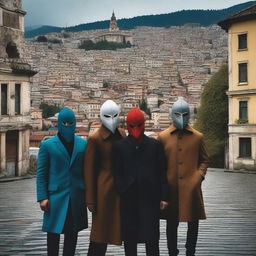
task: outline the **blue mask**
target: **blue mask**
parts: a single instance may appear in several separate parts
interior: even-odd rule
[[[179,99],[173,104],[171,113],[171,117],[173,121],[174,126],[178,129],[181,130],[183,130],[188,124],[190,116],[190,111],[189,106],[187,102],[181,99]]]
[[[65,140],[66,142],[70,142],[73,140],[75,132],[76,126],[76,120],[74,112],[70,109],[65,107],[59,112],[58,119],[58,130],[60,134]]]

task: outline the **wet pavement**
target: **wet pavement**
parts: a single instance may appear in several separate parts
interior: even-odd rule
[[[203,190],[207,219],[200,222],[199,234],[196,255],[200,256],[233,256],[237,255],[256,256],[256,174],[231,173],[220,171],[209,171],[203,184]],[[35,178],[8,182],[0,182],[0,256],[9,255],[46,255],[46,234],[41,231],[42,219],[42,213],[36,201],[35,188]],[[86,255],[89,241],[89,229],[79,233],[76,255]],[[179,227],[179,243],[180,255],[185,255],[186,223],[181,223]],[[165,236],[165,221],[161,221],[160,255],[168,255]],[[124,250],[122,246],[108,246],[107,255],[119,256],[124,255]],[[145,255],[145,249],[143,245],[139,245],[138,255]]]

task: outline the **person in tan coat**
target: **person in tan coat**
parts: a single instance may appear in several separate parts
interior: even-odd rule
[[[188,103],[181,99],[180,99],[173,104],[171,115],[173,123],[170,127],[159,134],[158,140],[163,144],[167,161],[167,176],[170,189],[170,203],[168,208],[165,212],[163,218],[167,219],[167,238],[169,255],[178,255],[179,251],[177,247],[177,229],[180,222],[187,222],[188,226],[186,246],[186,255],[189,256],[195,255],[195,250],[197,241],[199,220],[202,219],[206,219],[203,198],[201,188],[201,184],[205,177],[208,165],[208,157],[203,139],[203,134],[188,125],[189,117],[189,107]]]
[[[121,245],[121,231],[120,208],[120,199],[114,187],[111,158],[112,159],[112,143],[125,137],[125,131],[117,127],[118,123],[119,108],[114,101],[108,100],[101,106],[100,115],[102,123],[101,127],[93,134],[88,139],[87,148],[85,154],[84,171],[86,203],[89,209],[92,213],[92,224],[90,238],[90,243],[88,251],[88,255],[93,256],[98,256],[105,255],[107,248],[107,244]]]

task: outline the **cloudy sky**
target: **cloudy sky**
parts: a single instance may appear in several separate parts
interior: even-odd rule
[[[109,19],[114,9],[117,19],[124,18],[128,18],[143,15],[168,13],[185,9],[221,9],[229,7],[236,4],[248,2],[248,0],[182,0],[104,0],[23,0],[23,9],[28,12],[25,18],[25,22],[26,26],[39,25],[68,26]]]

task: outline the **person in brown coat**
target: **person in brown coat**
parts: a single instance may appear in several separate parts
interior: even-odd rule
[[[114,184],[112,172],[112,165],[111,161],[112,157],[112,143],[126,136],[124,130],[117,128],[118,122],[119,108],[114,101],[108,100],[101,106],[100,115],[102,123],[101,127],[93,134],[88,139],[87,148],[85,154],[84,171],[86,202],[88,208],[92,213],[92,223],[88,255],[93,256],[98,256],[105,255],[107,248],[107,244],[121,245],[121,231],[120,208],[120,199],[114,187]]]
[[[203,134],[188,125],[189,117],[189,107],[188,103],[181,99],[180,99],[173,104],[171,115],[173,123],[170,127],[159,134],[158,140],[163,144],[167,161],[167,175],[170,188],[170,204],[163,217],[167,220],[167,238],[169,255],[178,255],[179,251],[177,248],[177,229],[180,222],[187,222],[188,226],[186,246],[186,255],[190,256],[194,255],[197,241],[199,220],[202,219],[206,219],[201,188],[201,183],[204,179],[208,165],[208,157],[203,139]]]

